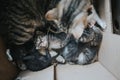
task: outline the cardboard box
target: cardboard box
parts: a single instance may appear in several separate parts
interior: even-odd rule
[[[11,64],[13,63],[9,61],[7,56],[6,53],[6,48],[5,43],[2,37],[0,35],[0,80],[12,80],[17,76],[18,72],[18,70],[15,65]]]
[[[56,78],[57,76],[57,80],[120,80],[120,48],[120,36],[115,34],[113,34],[112,29],[112,23],[111,10],[111,6],[110,1],[112,0],[96,0],[98,4],[99,2],[98,9],[101,18],[106,22],[107,26],[107,28],[103,34],[103,38],[99,53],[99,61],[95,63],[88,65],[83,66],[79,65],[58,65],[57,68],[57,73]],[[44,70],[36,72],[32,72],[28,71],[22,72],[19,76],[20,80],[55,80],[53,72],[54,72],[54,67],[52,66]]]

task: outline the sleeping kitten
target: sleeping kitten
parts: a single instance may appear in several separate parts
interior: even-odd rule
[[[44,16],[47,11],[55,6],[60,1],[58,0],[11,0],[3,1],[4,0],[0,1],[2,2],[1,4],[5,6],[0,8],[5,9],[3,10],[2,11],[2,18],[0,14],[0,19],[2,19],[4,19],[0,23],[1,24],[3,28],[0,28],[2,32],[5,26],[5,30],[6,28],[5,32],[4,32],[6,36],[5,36],[7,40],[6,40],[11,51],[11,53],[13,56],[17,66],[23,69],[27,69],[34,71],[40,70],[45,68],[49,66],[51,62],[50,63],[51,57],[50,58],[49,54],[43,55],[40,54],[38,50],[35,49],[35,45],[33,45],[34,43],[31,44],[29,41],[30,41],[34,42],[32,40],[34,36],[34,34],[37,28],[41,28],[40,29],[45,27],[46,21]],[[27,43],[30,45],[25,45]],[[32,48],[27,48],[30,47]],[[2,33],[3,35],[3,32]],[[22,67],[23,65],[23,68]]]
[[[61,51],[60,55],[62,55],[66,61],[67,63],[71,63],[70,62],[75,60],[77,56],[76,55],[76,54],[78,50],[78,44],[75,39],[74,36],[70,36],[72,37],[67,44],[68,45],[65,45],[63,49]]]
[[[40,34],[38,37],[38,43],[37,41],[36,45],[39,43],[41,44],[36,47],[38,47],[38,49],[42,49],[42,47],[48,48],[47,47],[49,48],[49,51],[49,52],[52,58],[53,59],[59,63],[67,63],[78,64],[82,65],[91,63],[95,61],[96,60],[95,57],[97,56],[99,49],[99,47],[101,43],[102,38],[102,34],[101,29],[100,29],[95,25],[92,27],[87,27],[84,31],[81,37],[80,38],[78,43],[73,35],[71,35],[67,34],[63,32],[63,33],[52,34],[41,36]],[[55,49],[59,49],[60,51],[61,52],[57,52],[53,50]],[[48,41],[49,43],[49,47],[48,47]],[[39,52],[42,53],[42,51]],[[48,38],[49,36],[49,40]],[[40,38],[41,40],[39,40]],[[41,41],[41,43],[40,42]]]
[[[53,33],[49,33],[48,35],[40,35],[38,36],[35,44],[36,44],[36,48],[39,49],[42,47],[47,47],[45,48],[49,47],[49,49],[59,49],[63,47],[68,43],[70,37],[71,36],[63,32],[59,33],[55,33],[57,34]],[[39,45],[39,43],[40,43],[40,44]]]
[[[46,14],[46,16],[45,16],[48,21],[53,21],[57,24],[57,28],[58,27],[60,31],[63,31],[67,33],[67,32],[74,35],[74,37],[78,40],[81,36],[85,28],[87,27],[88,23],[96,23],[96,21],[98,25],[103,29],[107,28],[106,27],[106,24],[100,19],[95,10],[93,6],[91,5],[89,0],[61,0],[56,7],[57,8],[53,8],[53,9],[48,11]]]
[[[95,57],[97,56],[101,42],[102,38],[102,34],[100,29],[96,27],[92,27],[94,28],[85,29],[81,37],[82,40],[83,37],[83,40],[78,41],[80,42],[76,42],[76,40],[74,39],[72,40],[62,49],[61,54],[66,61],[67,63],[74,64],[78,64],[82,65],[91,63],[95,61],[96,60]],[[91,32],[91,29],[93,33],[94,32],[92,35],[89,33],[85,33],[88,32],[90,31]],[[89,36],[87,35],[89,34]],[[89,41],[86,41],[87,40]]]
[[[43,42],[38,46],[39,49],[42,45],[42,47],[49,47],[51,49],[58,49],[63,48],[62,52],[59,54],[62,55],[64,57],[67,62],[71,62],[79,64],[86,64],[90,62],[94,57],[94,55],[98,52],[94,52],[94,50],[99,51],[95,49],[91,46],[96,46],[101,42],[97,42],[97,36],[95,36],[96,32],[92,29],[85,30],[86,26],[87,28],[88,23],[97,23],[103,30],[105,27],[105,25],[101,19],[100,19],[95,11],[94,7],[90,5],[90,4],[89,0],[61,0],[56,8],[54,8],[46,13],[46,16],[45,16],[48,21],[54,21],[59,29],[61,31],[59,32],[53,36],[53,34],[51,35],[46,35],[42,37],[41,36],[41,41],[39,38],[38,40]],[[61,32],[65,32],[66,33],[65,35],[63,36],[66,37],[63,39],[56,37],[61,34]],[[68,36],[66,34],[67,34],[73,35],[74,38],[71,40],[67,39],[66,38]],[[88,59],[87,60],[89,61],[86,61],[86,57],[85,57],[88,53],[90,57],[91,55],[93,56]],[[63,40],[66,39],[68,41],[65,41]],[[78,48],[82,47],[81,48],[81,49]],[[82,44],[80,45],[77,44]],[[82,54],[82,59],[81,57]],[[85,47],[83,47],[84,45]],[[86,35],[87,34],[89,35]],[[86,36],[88,37],[85,37]]]
[[[94,34],[95,35],[89,34],[89,38],[88,35],[86,38],[86,34],[85,31],[81,37],[81,39],[84,38],[82,39],[84,40],[80,40],[79,44],[79,48],[78,53],[78,55],[79,53],[78,58],[76,62],[78,64],[88,64],[93,62],[97,59],[95,59],[98,53],[102,39],[102,33],[100,29],[98,27],[94,26],[92,29],[93,30]],[[88,30],[89,32],[91,29]]]
[[[39,53],[44,53],[46,52],[41,50],[44,48],[48,48],[49,52],[49,54],[50,54],[52,58],[52,62],[63,63],[61,64],[65,63],[65,59],[59,54],[60,49],[64,47],[69,41],[71,39],[71,35],[67,34],[63,32],[59,33],[53,33],[51,32],[47,35],[39,35],[37,36],[37,40],[35,42],[36,46],[36,50],[37,49],[41,52]],[[59,50],[57,53],[56,50]]]
[[[52,61],[51,55],[50,55],[48,50],[46,48],[45,53],[44,55],[37,50],[35,46],[34,47],[32,43],[34,42],[30,43],[32,42],[29,43],[29,41],[27,45],[26,43],[23,47],[23,45],[21,46],[12,46],[12,49],[10,51],[11,56],[13,57],[13,61],[15,61],[18,67],[22,70],[27,70],[36,71],[44,69],[51,65],[51,61]]]
[[[60,30],[65,32],[69,32],[69,33],[74,35],[77,40],[81,35],[84,29],[84,28],[87,24],[86,25],[87,13],[87,9],[89,8],[90,4],[89,0],[61,0],[57,6],[55,7],[57,8],[54,8],[46,13],[46,19],[50,21],[54,21],[57,25],[57,26],[59,29]],[[72,29],[73,28],[75,29]]]

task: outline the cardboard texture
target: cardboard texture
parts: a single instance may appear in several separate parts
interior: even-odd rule
[[[7,55],[5,54],[6,52],[6,48],[3,40],[0,35],[0,80],[12,80],[16,77],[17,73],[17,69],[12,63],[8,61]]]

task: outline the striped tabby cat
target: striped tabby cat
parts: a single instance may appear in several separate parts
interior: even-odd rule
[[[44,16],[47,11],[47,10],[52,8],[56,5],[59,0],[9,0],[9,6],[7,8],[8,12],[7,14],[8,18],[7,22],[9,27],[8,28],[8,35],[9,39],[11,42],[12,43],[17,44],[15,45],[19,45],[23,44],[32,38],[33,38],[33,36],[35,32],[36,28],[40,28],[44,26],[46,22],[45,18],[44,17]]]
[[[9,43],[21,46],[19,47],[12,48],[13,53],[23,53],[22,58],[20,56],[22,55],[16,55],[20,57],[27,67],[29,69],[35,71],[43,69],[49,65],[50,65],[51,57],[49,56],[39,55],[37,55],[41,53],[37,50],[35,48],[34,44],[29,43],[29,41],[33,39],[36,31],[36,29],[40,28],[40,31],[42,27],[43,28],[48,28],[49,26],[53,26],[58,27],[59,30],[71,34],[75,37],[75,39],[79,40],[79,39],[89,22],[91,22],[91,16],[89,19],[89,15],[92,13],[91,10],[90,0],[9,0],[9,4],[7,8],[7,12],[6,14],[7,18],[8,30],[8,35]],[[33,45],[32,47],[28,48],[29,45]],[[55,23],[55,24],[51,22],[52,21],[56,22]],[[43,33],[44,31],[44,29],[42,29]],[[27,43],[28,45],[23,45]],[[23,49],[20,49],[18,48],[22,48]],[[93,14],[92,18],[94,16]],[[67,46],[66,44],[65,48]],[[18,50],[17,52],[15,51]],[[36,64],[39,63],[41,64]],[[73,43],[74,45],[74,42]],[[71,45],[70,46],[71,48]],[[27,47],[27,50],[26,48]],[[25,54],[26,53],[28,54]],[[47,65],[44,65],[45,64]]]
[[[6,23],[5,21],[4,23],[8,28],[8,34],[7,32],[8,38],[8,42],[10,50],[10,54],[11,53],[14,60],[18,65],[19,68],[23,67],[20,65],[24,64],[22,65],[26,64],[24,65],[27,67],[22,69],[26,69],[26,68],[30,70],[35,71],[43,69],[47,67],[51,64],[51,60],[50,62],[51,57],[47,54],[45,55],[41,55],[41,53],[37,50],[36,49],[34,43],[34,37],[37,29],[43,30],[44,33],[44,29],[40,29],[43,28],[47,28],[46,25],[48,25],[47,22],[44,17],[46,12],[50,9],[54,7],[60,1],[58,0],[8,0],[8,3],[6,9],[6,13],[4,14]]]

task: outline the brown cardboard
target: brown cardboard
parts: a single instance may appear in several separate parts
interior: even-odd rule
[[[17,74],[17,69],[12,63],[8,61],[6,54],[6,49],[5,44],[2,38],[0,36],[0,80],[13,80],[14,78]]]
[[[112,23],[111,8],[110,1],[112,0],[97,0],[99,12],[101,18],[106,22],[107,28],[103,34],[103,39],[101,47],[99,53],[99,61],[93,64],[87,66],[71,65],[63,65],[65,66],[58,65],[57,70],[57,76],[56,76],[58,80],[120,80],[120,49],[120,36],[113,34],[112,29]],[[25,78],[26,76],[29,77],[30,75],[31,79],[27,79],[27,77],[25,80],[33,80],[34,77],[36,80],[47,80],[50,77],[46,77],[44,76],[52,76],[53,78],[53,74],[46,74],[49,72],[54,72],[50,70],[54,69],[51,67],[47,69],[46,72],[41,72],[40,70],[37,74],[38,77],[39,75],[39,78],[35,78],[36,76],[35,74],[34,76],[34,72],[23,72],[23,73],[18,76],[22,76],[23,79],[20,80],[24,80],[24,76]],[[40,76],[42,74],[44,77]],[[51,77],[50,78],[50,80],[51,80]]]

